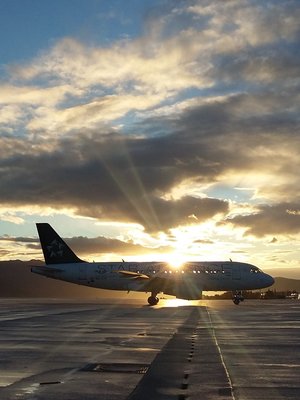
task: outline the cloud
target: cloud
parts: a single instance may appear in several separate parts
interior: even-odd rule
[[[214,242],[210,240],[200,239],[196,240],[192,243],[199,244],[214,244]]]
[[[77,96],[83,93],[68,85],[58,85],[51,87],[27,86],[19,86],[4,84],[0,85],[0,104],[26,104],[32,106],[52,106],[61,102],[66,96],[72,94]]]
[[[22,86],[3,84],[0,87],[0,103],[1,107],[0,114],[0,128],[6,133],[24,132],[24,126],[28,133],[32,131],[38,120],[42,117],[44,124],[38,128],[48,131],[50,127],[54,124],[53,120],[56,113],[60,114],[57,108],[62,101],[66,100],[70,96],[77,97],[83,92],[68,85],[60,85],[52,87]],[[52,120],[45,118],[46,115],[51,115]]]
[[[300,52],[296,43],[291,45],[286,43],[282,43],[277,46],[268,48],[263,47],[247,49],[247,51],[243,51],[234,58],[230,55],[226,56],[218,56],[217,58],[220,68],[214,71],[218,76],[214,75],[214,78],[219,78],[226,82],[243,82],[271,84],[274,90],[274,86],[291,86],[298,81],[299,71]]]
[[[297,2],[250,2],[245,0],[212,3],[208,1],[172,3],[172,13],[166,4],[158,13],[149,13],[145,34],[137,38],[116,41],[107,46],[84,44],[72,38],[65,38],[41,53],[26,65],[10,67],[8,81],[0,86],[2,135],[0,139],[0,175],[1,205],[39,205],[71,210],[78,214],[104,220],[134,222],[143,226],[148,232],[155,233],[183,225],[200,224],[208,219],[224,218],[232,207],[230,201],[206,196],[204,188],[228,180],[238,187],[252,187],[255,194],[248,202],[256,204],[259,213],[247,216],[241,213],[230,220],[233,225],[244,227],[259,238],[271,229],[269,225],[275,214],[278,218],[272,233],[295,233],[298,229],[294,225],[298,215],[286,214],[283,204],[297,203],[300,199],[299,170],[299,35]],[[172,195],[180,186],[185,188],[177,198]],[[258,202],[274,204],[267,208]]]
[[[258,1],[247,1],[232,1],[212,3],[209,1],[199,1],[188,7],[188,11],[201,20],[206,17],[207,24],[205,32],[209,32],[211,36],[216,41],[209,40],[211,45],[219,44],[217,50],[230,51],[240,51],[243,47],[250,46],[258,46],[273,43],[279,40],[294,40],[299,33],[299,24],[297,23],[299,16],[299,10],[297,1],[282,2],[272,1],[266,1],[262,3]]]
[[[30,244],[39,243],[39,240],[35,238],[23,237],[13,237],[6,235],[0,237],[0,240],[3,241],[18,243],[23,243]]]
[[[126,201],[123,197],[119,197],[120,201],[115,201],[113,205],[109,203],[103,204],[100,210],[96,207],[89,207],[85,209],[80,208],[79,212],[83,213],[95,218],[103,217],[107,216],[113,220],[119,220],[132,221],[141,224],[149,232],[155,233],[161,231],[165,231],[180,225],[187,225],[198,224],[218,214],[225,214],[228,210],[228,206],[227,202],[221,200],[204,198],[205,199],[199,199],[188,196],[184,197],[179,200],[166,200],[152,196],[140,197],[136,194],[136,198],[131,198]],[[197,217],[194,219],[190,218],[191,214]]]
[[[300,233],[300,219],[299,204],[288,203],[281,203],[283,204],[269,205],[262,205],[258,207],[258,211],[250,215],[241,215],[225,220],[228,222],[236,226],[246,228],[245,235],[252,235],[258,237],[262,237],[266,235],[283,235],[292,234],[296,235]],[[273,243],[277,240],[273,238],[272,243]]]
[[[27,131],[40,131],[49,132],[57,134],[66,134],[73,130],[90,129],[94,129],[112,120],[122,117],[130,110],[143,110],[157,104],[161,99],[160,97],[155,95],[151,96],[133,96],[125,95],[118,95],[104,96],[84,104],[74,106],[60,110],[42,107],[37,108],[34,113],[34,117],[27,125]]]
[[[96,256],[107,254],[120,254],[124,256],[135,255],[141,255],[150,254],[154,251],[157,253],[170,253],[173,249],[168,246],[162,246],[154,248],[147,247],[131,242],[126,242],[116,239],[101,237],[92,238],[82,237],[73,237],[64,239],[69,246],[79,255],[87,256],[91,255]],[[4,243],[18,244],[25,245],[27,249],[36,250],[42,254],[39,240],[38,238],[18,237],[11,237],[6,235],[1,237],[0,236],[0,241]],[[5,252],[9,255],[9,250]]]
[[[12,155],[1,160],[0,168],[7,171],[0,180],[3,190],[2,203],[21,205],[22,204],[40,204],[53,207],[67,207],[77,210],[78,214],[106,220],[111,217],[111,220],[141,223],[148,231],[166,230],[181,224],[198,223],[219,213],[226,213],[228,205],[225,201],[205,198],[201,199],[188,196],[178,200],[166,200],[161,197],[180,177],[189,176],[189,173],[199,173],[196,163],[191,166],[187,163],[187,170],[175,162],[172,154],[168,154],[168,143],[155,138],[152,143],[145,139],[130,139],[126,140],[118,134],[101,137],[92,135],[91,137],[81,136],[81,142],[78,138],[59,141],[57,147],[41,153],[31,149],[23,155]],[[160,152],[154,157],[156,146],[160,147]],[[189,215],[194,215],[198,218],[192,221]],[[178,157],[181,156],[178,148]]]
[[[11,105],[6,105],[1,107],[0,112],[0,132],[6,134],[13,134],[15,130],[16,126],[22,122],[24,116],[24,112],[23,112],[21,107],[15,105],[9,104]]]
[[[194,186],[220,181],[227,174],[267,175],[261,184],[256,183],[257,193],[272,195],[271,187],[276,194],[282,185],[290,190],[289,195],[296,194],[299,161],[297,155],[300,140],[296,134],[297,115],[288,108],[294,99],[293,94],[289,97],[284,94],[268,99],[267,95],[240,94],[215,98],[193,103],[179,112],[158,117],[154,116],[145,120],[144,131],[140,132],[140,125],[133,126],[131,134],[126,135],[106,128],[101,131],[87,131],[68,137],[59,137],[48,142],[34,137],[31,143],[28,139],[0,138],[3,157],[0,162],[2,195],[2,203],[27,204],[42,204],[54,207],[69,207],[81,215],[97,218],[140,223],[148,231],[155,232],[186,224],[200,223],[219,214],[226,214],[229,210],[228,202],[219,199],[194,197],[186,195],[178,200],[166,195],[185,181]],[[151,126],[160,131],[173,132],[162,135],[147,134]],[[255,105],[248,114],[250,104]],[[291,165],[291,155],[293,159],[293,169]],[[191,219],[191,214],[197,218]]]
[[[110,254],[112,253],[119,254],[126,256],[133,255],[139,255],[150,254],[154,251],[158,253],[167,253],[173,250],[170,246],[163,246],[155,248],[150,248],[137,244],[130,242],[124,242],[120,240],[101,237],[93,238],[93,239],[82,237],[76,237],[68,240],[67,241],[71,248],[75,250],[77,254],[87,254],[85,255],[94,254],[98,254],[98,255],[107,253]]]
[[[7,107],[18,104],[19,108],[15,121],[17,125],[22,115],[23,129],[28,132],[40,132],[52,134],[64,134],[80,129],[96,129],[109,122],[125,116],[130,112],[145,111],[161,105],[166,99],[174,103],[174,97],[190,90],[202,90],[233,83],[240,85],[252,83],[279,84],[285,86],[299,76],[299,35],[297,2],[280,3],[271,1],[265,3],[242,1],[221,2],[214,4],[206,2],[195,2],[169,3],[149,13],[144,34],[136,38],[116,41],[109,46],[88,45],[70,37],[62,39],[52,47],[41,52],[28,64],[9,66],[9,82],[0,86],[0,101]],[[3,117],[4,121],[13,118],[9,108]]]
[[[200,66],[193,61],[198,50],[187,44],[193,41],[193,37],[164,39],[156,38],[152,43],[150,38],[141,38],[126,42],[117,42],[111,48],[89,47],[71,38],[63,39],[47,52],[33,60],[30,65],[11,68],[11,75],[13,80],[27,82],[27,86],[3,85],[0,89],[0,102],[7,104],[21,104],[27,131],[41,131],[59,134],[76,129],[93,129],[109,121],[117,119],[132,111],[146,110],[158,105],[170,97],[189,87],[204,87],[211,86],[212,82],[201,70],[208,69],[208,65]],[[43,82],[40,87],[36,87],[36,80]]]
[[[109,48],[87,46],[71,38],[64,39],[59,42],[48,52],[34,60],[31,65],[15,67],[11,71],[13,76],[30,82],[37,78],[50,80],[60,85],[67,85],[82,90],[93,88],[103,93],[109,88],[113,88],[116,93],[124,93],[129,91],[135,93],[161,93],[165,95],[169,92],[172,94],[177,91],[193,85],[206,86],[205,80],[200,79],[200,75],[193,76],[194,69],[192,63],[198,49],[193,46],[187,46],[190,38],[182,39],[187,34],[183,33],[178,37],[162,40],[160,38],[146,37],[133,40],[117,42]]]

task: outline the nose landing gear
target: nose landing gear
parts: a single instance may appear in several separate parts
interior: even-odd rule
[[[159,298],[155,296],[157,296],[157,293],[152,292],[150,297],[148,298],[148,302],[150,306],[154,306],[154,305],[158,304],[159,300]]]
[[[239,305],[240,302],[245,300],[244,299],[244,298],[242,294],[242,291],[236,291],[234,292],[233,293],[233,299],[232,299],[234,303],[234,304]]]

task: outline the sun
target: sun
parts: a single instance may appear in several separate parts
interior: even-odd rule
[[[185,262],[186,261],[184,256],[182,254],[178,253],[170,253],[166,258],[166,260],[171,268],[175,269],[180,269]]]

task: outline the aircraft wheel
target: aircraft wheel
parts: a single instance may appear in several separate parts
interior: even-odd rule
[[[159,301],[159,300],[158,298],[154,296],[150,296],[148,299],[148,302],[150,306],[152,306],[156,305]]]
[[[242,291],[235,291],[234,293],[233,291],[233,296],[232,301],[233,299],[234,304],[238,305],[239,303],[244,301],[244,298],[242,294]]]

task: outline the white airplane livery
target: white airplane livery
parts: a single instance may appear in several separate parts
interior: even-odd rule
[[[248,290],[265,288],[271,286],[275,280],[255,266],[247,263],[228,261],[219,261],[187,262],[181,267],[177,269],[172,268],[167,262],[85,262],[79,258],[48,223],[37,223],[37,228],[45,260],[46,266],[36,266],[31,268],[32,272],[51,278],[101,289],[146,292],[152,293],[148,299],[149,306],[156,305],[159,301],[157,294],[162,293],[175,296],[180,299],[193,300],[201,299],[203,291],[232,291],[234,304],[239,304],[243,299],[242,290]]]

